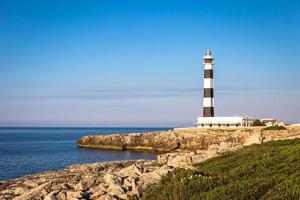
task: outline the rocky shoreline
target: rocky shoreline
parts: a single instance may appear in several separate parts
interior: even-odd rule
[[[150,185],[155,185],[160,181],[161,177],[179,168],[193,168],[193,164],[233,151],[247,145],[256,144],[273,140],[279,140],[300,138],[300,127],[290,127],[286,130],[270,131],[266,131],[261,128],[239,129],[176,129],[169,131],[165,131],[142,134],[136,134],[100,136],[84,136],[78,141],[78,145],[82,147],[87,147],[124,150],[170,151],[167,153],[158,155],[156,160],[143,160],[123,161],[103,162],[88,164],[80,164],[72,165],[62,170],[46,172],[5,181],[0,181],[0,199],[36,199],[55,200],[84,199],[113,200],[128,199],[131,197],[138,199],[142,196],[144,189]]]
[[[112,149],[119,150],[151,151],[162,152],[186,152],[200,150],[205,150],[212,145],[219,145],[222,143],[230,144],[234,146],[242,146],[249,143],[259,143],[263,141],[267,141],[276,139],[280,139],[283,137],[288,137],[292,138],[300,133],[300,127],[290,127],[286,130],[270,131],[264,130],[264,127],[253,127],[251,128],[240,128],[210,129],[188,128],[175,128],[174,130],[150,132],[141,134],[141,133],[122,134],[104,135],[98,135],[84,136],[77,141],[78,146],[88,148]]]

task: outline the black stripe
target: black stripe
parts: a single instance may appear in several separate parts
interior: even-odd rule
[[[214,60],[210,58],[206,58],[205,60],[204,58],[204,62],[209,64],[213,62],[211,61]]]
[[[213,98],[214,96],[214,92],[213,88],[204,88],[204,97],[209,97]]]
[[[214,117],[214,107],[203,107],[203,117]]]
[[[205,69],[204,72],[204,78],[213,78],[213,70],[211,69]]]

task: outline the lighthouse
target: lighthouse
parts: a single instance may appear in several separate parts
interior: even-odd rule
[[[208,50],[203,57],[204,63],[204,87],[203,106],[203,117],[214,117],[214,92],[213,83],[214,85],[213,78],[213,57],[211,51]]]
[[[214,109],[214,83],[213,79],[214,74],[213,72],[214,58],[210,50],[209,50],[204,54],[203,58],[204,70],[204,81],[203,104],[203,115],[202,117],[198,117],[195,126],[199,128],[222,127],[238,127],[249,126],[249,120],[251,120],[247,117],[245,118],[236,116],[232,117],[223,117],[215,116]]]

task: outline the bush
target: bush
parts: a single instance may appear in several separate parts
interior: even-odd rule
[[[259,119],[256,119],[255,121],[254,119],[253,126],[265,126],[264,122],[263,124]]]
[[[208,199],[300,199],[300,138],[294,140],[290,140],[269,142],[261,145],[252,145],[244,148],[232,153],[211,159],[205,162],[196,165],[197,170],[186,170],[182,169],[176,170],[174,174],[163,177],[158,186],[152,186],[147,188],[142,199],[146,200],[185,200]]]

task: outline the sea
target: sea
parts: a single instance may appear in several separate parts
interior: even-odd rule
[[[50,170],[55,170],[62,169],[72,164],[87,163],[118,160],[149,159],[156,159],[157,153],[153,152],[136,152],[112,150],[105,150],[85,148],[81,148],[76,145],[76,141],[81,137],[85,135],[103,135],[119,133],[121,134],[132,133],[140,133],[152,131],[168,130],[172,128],[0,128],[0,180],[6,180]]]

